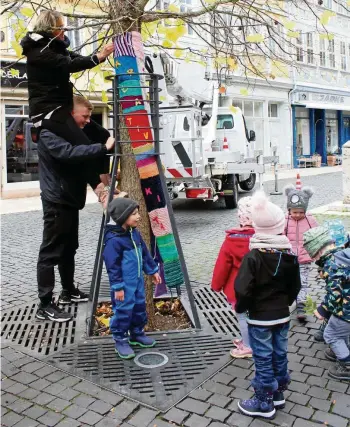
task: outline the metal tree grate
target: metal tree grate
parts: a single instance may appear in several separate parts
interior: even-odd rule
[[[23,352],[36,357],[41,357],[49,355],[58,350],[75,343],[78,330],[83,332],[84,322],[82,316],[78,316],[78,304],[70,304],[64,307],[66,311],[73,314],[74,317],[72,321],[64,323],[36,320],[35,315],[38,305],[34,303],[30,305],[2,312],[2,325],[1,334],[2,340],[11,342],[11,346],[19,349]]]
[[[224,334],[230,334],[234,336],[238,336],[240,335],[238,322],[234,313],[223,294],[212,291],[209,287],[201,287],[194,290],[194,295],[195,301],[200,312],[215,333]]]
[[[137,366],[133,360],[126,361],[119,358],[115,353],[114,342],[111,338],[107,339],[91,339],[48,357],[46,362],[80,377],[162,411],[166,411],[182,399],[195,388],[214,374],[230,361],[229,351],[232,346],[231,340],[219,336],[206,334],[202,332],[156,335],[157,344],[155,349],[145,350],[136,350],[137,354],[157,351],[167,356],[169,360],[165,365],[157,368],[148,369]]]

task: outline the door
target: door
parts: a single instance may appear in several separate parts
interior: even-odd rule
[[[344,116],[343,119],[343,139],[341,142],[342,145],[346,143],[348,141],[350,141],[350,116]]]

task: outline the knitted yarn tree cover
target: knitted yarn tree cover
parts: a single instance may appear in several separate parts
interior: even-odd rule
[[[132,150],[135,156],[140,178],[142,190],[150,220],[151,226],[163,265],[166,285],[170,288],[181,285],[184,281],[178,253],[176,246],[160,178],[155,155],[153,130],[150,123],[150,109],[147,101],[147,90],[141,87],[146,85],[145,78],[138,73],[145,73],[145,56],[140,33],[136,32],[129,32],[116,36],[114,41],[115,45],[114,59],[115,71],[118,76],[118,90],[121,107],[126,126],[129,134]]]

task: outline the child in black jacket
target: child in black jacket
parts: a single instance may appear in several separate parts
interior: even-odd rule
[[[257,192],[252,199],[252,211],[253,225],[256,233],[250,240],[250,251],[244,258],[235,281],[235,289],[237,301],[236,306],[237,313],[247,312],[247,317],[250,344],[252,349],[256,372],[252,385],[255,391],[255,396],[248,400],[241,400],[238,404],[240,410],[243,414],[271,419],[275,417],[276,409],[283,408],[285,404],[283,393],[286,389],[290,381],[288,370],[287,350],[289,323],[290,318],[289,307],[295,300],[301,288],[298,259],[292,254],[289,239],[282,234],[284,230],[284,214],[280,208],[269,201],[263,192]]]

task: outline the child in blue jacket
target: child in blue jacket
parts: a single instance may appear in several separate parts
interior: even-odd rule
[[[161,280],[158,271],[158,267],[149,252],[139,232],[136,228],[140,220],[139,207],[135,201],[125,198],[119,198],[113,200],[108,207],[109,213],[116,225],[107,225],[104,241],[104,250],[103,255],[110,283],[112,306],[114,314],[110,322],[110,329],[116,344],[116,353],[123,359],[131,359],[136,355],[130,345],[137,345],[145,348],[152,347],[156,344],[155,340],[145,335],[144,328],[147,322],[143,273],[152,276],[155,284],[159,284]]]

